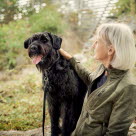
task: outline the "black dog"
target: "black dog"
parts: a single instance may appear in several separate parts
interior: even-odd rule
[[[29,57],[32,58],[33,63],[37,65],[35,66],[41,71],[43,75],[43,80],[45,75],[47,75],[48,79],[48,84],[46,85],[46,89],[48,89],[47,96],[50,117],[51,119],[51,136],[57,136],[61,133],[62,136],[70,136],[72,132],[75,128],[77,122],[80,115],[83,103],[84,97],[86,93],[87,88],[85,84],[83,82],[78,76],[72,67],[69,61],[64,58],[59,52],[58,49],[60,49],[62,40],[61,38],[57,36],[47,32],[43,32],[45,33],[38,33],[29,38],[24,42],[24,47],[29,50],[28,51]],[[60,129],[60,127],[59,120],[61,116],[62,118],[62,129]],[[44,80],[42,84],[45,84]]]

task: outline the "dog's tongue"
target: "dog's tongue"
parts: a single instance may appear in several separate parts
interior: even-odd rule
[[[37,64],[41,61],[42,57],[43,56],[36,56],[32,58],[32,62],[35,64]]]

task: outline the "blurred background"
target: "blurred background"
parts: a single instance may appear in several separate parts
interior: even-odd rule
[[[42,118],[42,106],[43,94],[42,87],[41,74],[31,62],[27,54],[27,50],[24,49],[23,45],[24,41],[34,33],[47,31],[58,35],[63,38],[62,47],[64,49],[71,54],[76,56],[82,62],[84,66],[93,71],[97,67],[98,63],[94,61],[92,57],[93,53],[90,49],[93,41],[93,36],[98,26],[103,23],[108,22],[122,22],[128,24],[132,30],[136,39],[136,0],[0,0],[0,135],[31,135],[35,135],[39,136],[41,132]],[[50,123],[48,111],[46,109],[46,119],[45,123],[46,135],[50,135]],[[135,120],[131,127],[129,132],[129,136],[136,136],[136,127]],[[134,68],[133,72],[136,76],[136,71]]]

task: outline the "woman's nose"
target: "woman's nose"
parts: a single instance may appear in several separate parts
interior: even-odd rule
[[[96,43],[95,41],[92,45],[92,48],[95,48],[95,43]]]

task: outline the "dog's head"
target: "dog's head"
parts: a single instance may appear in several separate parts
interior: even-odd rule
[[[57,55],[57,50],[60,49],[62,40],[63,39],[57,36],[47,32],[42,32],[44,33],[37,33],[35,34],[31,37],[26,40],[25,40],[24,44],[24,48],[28,49],[28,54],[30,58],[31,58],[33,63],[37,65],[37,64],[40,65],[44,64],[44,65],[47,69],[52,62],[53,64],[53,60],[55,60]]]

